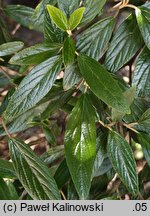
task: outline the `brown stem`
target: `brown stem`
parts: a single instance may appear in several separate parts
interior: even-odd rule
[[[0,123],[3,127],[8,137],[11,139],[12,137],[8,130],[2,117],[0,117]]]

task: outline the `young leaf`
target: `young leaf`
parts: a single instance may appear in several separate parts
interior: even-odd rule
[[[115,33],[112,40],[106,55],[105,64],[108,70],[115,72],[117,71],[131,59],[142,46],[143,42],[135,17],[132,15],[130,15],[119,27]],[[138,38],[137,36],[138,34]]]
[[[112,17],[108,17],[96,23],[83,32],[82,34],[78,36],[77,45],[76,43],[77,48],[80,52],[84,53],[93,58],[97,60],[98,60],[102,57],[106,50],[108,45],[108,43],[111,37],[114,25],[114,18]]]
[[[138,134],[138,139],[142,147],[144,154],[146,160],[149,166],[150,166],[150,135],[145,133],[142,133],[142,132]]]
[[[68,23],[66,15],[60,10],[57,8],[51,5],[47,5],[47,9],[51,18],[56,25],[61,29],[65,31],[68,30]]]
[[[96,139],[95,116],[95,112],[90,102],[90,97],[89,99],[87,95],[82,95],[80,99],[79,99],[72,112],[70,115],[66,130],[65,137],[65,151],[67,164],[74,183],[76,189],[81,199],[86,199],[88,196],[91,182],[91,178],[93,166],[96,154]]]
[[[9,62],[11,63],[9,64],[23,65],[27,65],[38,64],[51,57],[58,54],[59,51],[61,47],[61,44],[53,43],[41,43],[22,50],[12,57]]]
[[[146,7],[142,8],[143,7],[139,8],[136,8],[135,13],[136,11],[136,16],[138,24],[140,30],[146,45],[147,45],[147,46],[150,50],[150,8]]]
[[[55,199],[53,200],[60,199],[60,195],[55,181],[51,175],[50,171],[47,166],[43,163],[41,159],[37,156],[35,154],[30,148],[30,147],[23,142],[17,139],[9,139],[9,143],[10,155],[13,162],[14,168],[19,179],[25,189],[33,199],[44,200]]]
[[[1,45],[0,46],[0,56],[5,56],[10,55],[22,49],[24,45],[24,43],[19,41],[14,41],[16,42],[11,42],[5,43]]]
[[[46,42],[52,42],[59,43],[63,43],[64,39],[64,32],[55,25],[55,23],[54,23],[49,15],[48,11],[45,7],[44,25],[44,38]]]
[[[27,76],[23,79],[18,88],[11,98],[11,99],[5,112],[4,113],[4,117],[6,121],[10,121],[20,115],[24,113],[35,106],[50,90],[52,88],[53,84],[54,83],[58,73],[60,72],[62,60],[61,60],[60,56],[55,56],[43,62],[34,68],[32,70]]]
[[[137,195],[139,190],[138,181],[138,177],[136,171],[136,164],[134,158],[133,153],[129,145],[126,140],[114,131],[110,131],[108,138],[108,140],[107,149],[110,160],[113,166],[113,167],[118,174],[123,183],[124,183],[131,194],[135,196]]]
[[[63,58],[65,66],[66,66],[70,65],[74,63],[75,55],[75,45],[73,39],[69,37],[67,37],[64,43],[63,48]]]
[[[80,23],[84,13],[85,9],[86,8],[83,7],[76,9],[71,15],[68,21],[69,30],[72,30],[76,28],[79,24]]]
[[[78,57],[78,62],[81,74],[82,74],[85,80],[95,95],[101,99],[104,102],[110,106],[122,112],[127,113],[129,112],[129,106],[127,101],[123,95],[122,91],[119,86],[117,82],[113,79],[110,73],[101,65],[95,60],[83,54],[80,54]]]
[[[60,9],[61,10],[67,15],[68,18],[73,12],[74,11],[79,7],[80,0],[66,0],[68,1],[57,0],[58,4],[58,6]]]
[[[137,92],[138,96],[148,98],[150,98],[150,51],[149,49],[145,47],[138,58],[135,66],[135,70],[133,76],[132,84],[137,86]]]

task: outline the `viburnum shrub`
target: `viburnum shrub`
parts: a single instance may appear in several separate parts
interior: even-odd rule
[[[11,38],[1,17],[0,24],[1,31],[0,40],[0,57],[1,69],[0,85],[5,87],[2,74],[7,76],[9,83],[9,90],[0,107],[1,123],[0,136],[7,136],[9,145],[10,161],[0,159],[0,193],[1,199],[83,199],[123,199],[127,194],[129,199],[150,199],[150,191],[145,190],[145,183],[150,180],[150,110],[149,106],[150,98],[150,2],[124,0],[119,2],[102,0],[42,0],[35,9],[19,5],[8,5],[0,9],[2,14],[9,17],[25,27],[42,32],[44,36],[44,42],[23,49],[24,43]],[[49,145],[48,151],[38,157],[30,146],[24,143],[24,141],[17,137],[19,132],[35,126],[41,127]],[[64,142],[56,146],[56,136],[54,128],[51,123],[53,115],[60,111],[65,114],[65,129]],[[135,150],[137,146],[142,149],[144,156],[142,169],[140,169],[135,160]],[[17,71],[18,75],[10,78],[3,67]],[[125,82],[121,73],[124,69],[128,78],[130,82]]]

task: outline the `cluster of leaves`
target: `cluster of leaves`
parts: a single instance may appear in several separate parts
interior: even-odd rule
[[[11,79],[18,88],[11,88],[5,98],[0,108],[0,114],[6,125],[5,130],[1,127],[0,136],[8,135],[11,162],[0,160],[0,199],[19,199],[18,194],[12,181],[5,182],[4,178],[12,179],[24,188],[27,194],[26,199],[61,199],[60,193],[68,199],[118,199],[127,192],[132,198],[138,198],[139,191],[147,199],[150,195],[144,193],[143,182],[149,180],[150,176],[145,175],[150,171],[150,110],[149,106],[150,92],[150,3],[146,3],[137,7],[128,8],[130,15],[120,24],[116,26],[118,19],[102,12],[107,0],[82,0],[82,6],[80,0],[69,1],[55,0],[42,0],[35,10],[25,6],[9,5],[3,8],[3,13],[15,20],[23,26],[43,32],[44,42],[21,50],[24,46],[23,42],[12,41],[2,21],[0,25],[2,32],[0,39],[0,64],[10,68],[17,66],[19,73],[19,78]],[[55,137],[49,125],[50,116],[55,112],[60,109],[69,114],[65,132],[64,146],[53,147],[39,158],[28,145],[16,138],[12,138],[11,134],[24,130],[35,125],[41,126],[49,143],[55,144]],[[136,142],[141,144],[147,164],[141,173],[137,173],[131,142]],[[126,84],[118,75],[118,71],[128,63],[132,65],[135,61],[135,67],[132,77],[130,73],[130,84]],[[107,190],[108,183],[114,176],[116,172],[119,179],[118,193],[113,190]],[[63,71],[64,75],[62,79],[58,79],[59,71]],[[60,163],[53,167],[53,163],[57,159]],[[32,66],[31,70],[27,75],[23,74]],[[3,82],[0,76],[0,83]],[[127,134],[130,140],[127,141]]]

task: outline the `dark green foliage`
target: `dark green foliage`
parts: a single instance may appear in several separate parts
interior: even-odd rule
[[[140,199],[142,194],[144,198],[150,199],[150,194],[144,191],[144,185],[150,178],[149,174],[150,158],[150,25],[150,3],[148,2],[142,5],[142,1],[136,1],[136,7],[132,0],[127,7],[111,9],[111,14],[109,1],[103,0],[70,0],[66,1],[56,0],[42,0],[35,9],[20,5],[7,5],[1,12],[25,27],[41,32],[43,39],[41,43],[28,47],[19,39],[11,38],[4,20],[0,19],[0,91],[9,90],[0,104],[0,138],[6,136],[4,140],[8,139],[11,162],[0,158],[0,199],[38,199],[42,200],[55,199],[122,199],[127,193],[131,199]],[[18,133],[34,126],[34,136],[37,128],[43,132],[45,143],[46,151],[38,157],[28,144],[12,135],[18,136]],[[134,156],[139,146],[144,155],[142,159],[146,165],[138,175]],[[120,74],[125,71],[129,79],[128,83],[124,82]],[[11,69],[15,75],[7,73]],[[114,187],[109,185],[115,180]],[[118,18],[123,17],[121,24]],[[24,197],[25,190],[27,194]]]

